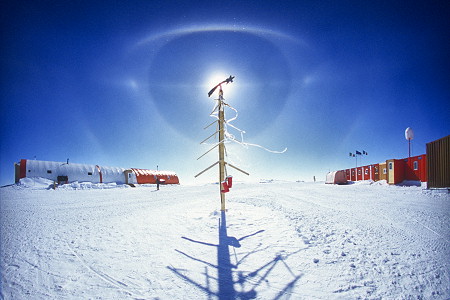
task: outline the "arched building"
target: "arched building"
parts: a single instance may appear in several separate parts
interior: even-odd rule
[[[133,168],[125,169],[126,168],[111,167],[63,162],[31,160],[22,159],[20,162],[15,164],[15,178],[16,184],[21,178],[30,177],[41,177],[61,183],[62,182],[66,183],[78,181],[79,182],[106,183],[110,183],[114,182],[120,184],[156,184],[159,178],[160,183],[171,184],[179,184],[179,179],[176,173],[171,171],[159,171]]]

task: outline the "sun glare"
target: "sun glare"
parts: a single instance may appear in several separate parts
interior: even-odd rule
[[[234,76],[233,74],[229,74],[222,72],[215,72],[213,73],[208,75],[205,81],[205,86],[207,91],[209,92],[213,87],[227,79],[230,75]],[[222,87],[224,93],[224,97],[226,100],[228,96],[229,97],[233,95],[234,83],[224,83],[223,82]],[[219,88],[217,88],[211,96],[211,97],[218,98]]]

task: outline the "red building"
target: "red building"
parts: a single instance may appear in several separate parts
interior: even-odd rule
[[[345,170],[347,181],[351,181],[351,169],[347,169]]]
[[[397,184],[405,180],[405,164],[403,159],[390,159],[392,160],[387,160],[388,176],[388,180],[387,180],[389,184]]]
[[[364,180],[363,179],[363,167],[357,167],[356,170],[357,170],[356,175],[356,181]]]
[[[427,182],[427,156],[424,154],[403,159],[391,159],[379,164],[374,164],[344,170],[348,181],[353,181],[370,180],[377,181],[385,179],[390,184],[398,184],[405,180]]]
[[[379,164],[373,164],[371,170],[372,176],[372,180],[376,181],[380,180],[379,173],[379,168],[380,170]]]
[[[373,179],[371,177],[372,173],[371,175],[371,169],[372,169],[370,165],[368,166],[364,166],[362,167],[363,171],[363,179],[361,180],[369,180]]]
[[[80,182],[105,183],[110,183],[115,182],[121,184],[156,184],[158,178],[160,183],[171,184],[179,184],[179,180],[177,174],[171,171],[160,171],[141,169],[127,169],[115,167],[109,167],[97,165],[92,165],[63,162],[43,161],[22,159],[20,162],[15,164],[15,179],[17,184],[22,178],[29,177],[39,177],[48,179],[57,182],[63,182],[68,183],[77,181]]]
[[[405,166],[404,167],[405,176],[405,180],[408,180],[426,182],[427,180],[427,166],[426,155],[424,154],[422,155],[416,156],[404,159]]]
[[[352,168],[351,171],[351,181],[357,181],[356,176],[356,168]]]

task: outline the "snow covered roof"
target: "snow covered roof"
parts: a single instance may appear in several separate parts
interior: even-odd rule
[[[142,176],[155,176],[153,175],[160,176],[177,176],[176,172],[168,171],[151,170],[145,169],[139,169],[133,168],[130,170],[133,170],[136,174],[137,176],[141,175]]]

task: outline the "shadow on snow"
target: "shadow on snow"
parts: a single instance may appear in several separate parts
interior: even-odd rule
[[[179,277],[206,293],[210,300],[212,295],[221,299],[254,299],[257,295],[256,288],[262,283],[267,282],[268,277],[277,264],[281,262],[287,269],[293,278],[273,299],[278,299],[284,296],[289,295],[294,288],[296,282],[301,278],[302,274],[298,275],[294,274],[285,261],[289,256],[300,251],[300,250],[289,255],[276,254],[275,258],[250,273],[238,271],[239,264],[249,256],[256,253],[267,249],[262,249],[251,251],[238,260],[235,252],[237,264],[231,264],[230,246],[234,248],[241,248],[240,242],[243,240],[264,232],[264,230],[260,230],[254,233],[245,236],[238,239],[227,234],[226,213],[222,211],[219,220],[219,244],[208,243],[191,239],[187,237],[181,237],[185,240],[207,246],[217,247],[217,265],[189,255],[179,250],[175,249],[175,251],[188,258],[205,265],[205,283],[201,284],[183,273],[184,269],[179,269],[169,266],[167,268]],[[209,274],[208,268],[217,269],[217,278]],[[217,281],[218,289],[216,292],[211,286],[211,280]],[[244,291],[247,284],[252,287],[250,290]],[[233,272],[237,273],[236,274],[237,281],[233,279]],[[234,289],[236,285],[240,286],[240,291]]]

